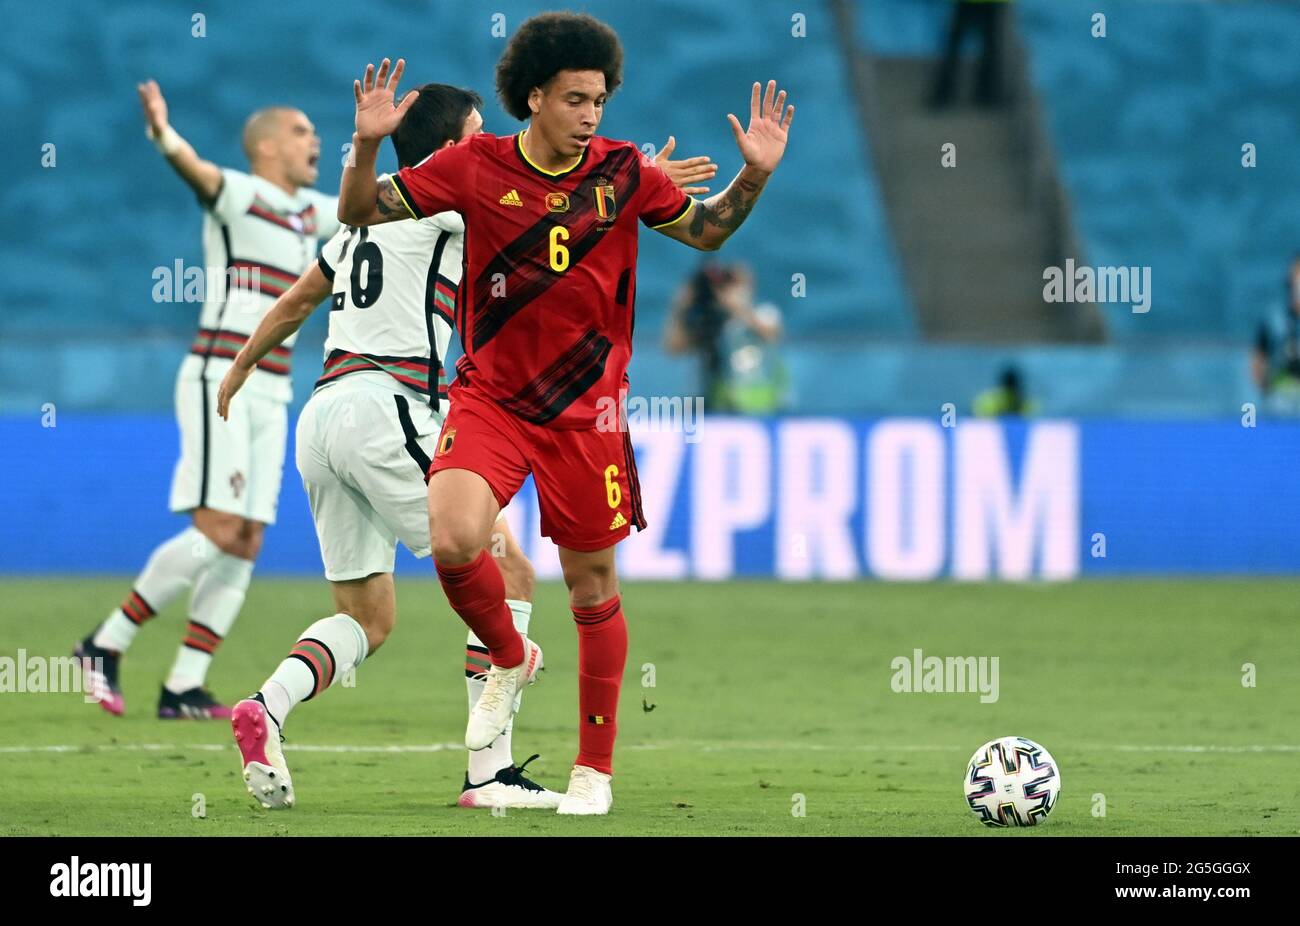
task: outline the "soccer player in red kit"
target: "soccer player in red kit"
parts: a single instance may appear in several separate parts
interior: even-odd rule
[[[486,748],[512,717],[515,695],[540,668],[541,652],[513,626],[498,566],[486,550],[496,515],[532,473],[538,494],[543,533],[556,542],[579,636],[579,751],[559,814],[603,814],[609,811],[616,709],[629,644],[615,570],[615,545],[644,522],[632,450],[624,422],[608,423],[626,384],[633,324],[638,222],[700,250],[716,250],[746,218],[783,154],[793,111],[773,82],[753,85],[748,129],[728,115],[745,166],[725,190],[700,202],[680,191],[634,144],[595,135],[607,99],[621,82],[622,49],[614,30],[588,15],[549,12],[523,22],[496,66],[496,91],[506,110],[529,126],[514,136],[474,135],[378,184],[374,166],[379,143],[400,121],[414,94],[394,102],[404,62],[367,67],[364,82],[357,80],[354,160],[343,172],[338,219],[361,226],[455,210],[466,219],[465,268],[455,320],[464,348],[429,480],[430,529],[436,570],[451,605],[488,648],[493,669],[466,728],[467,748]]]

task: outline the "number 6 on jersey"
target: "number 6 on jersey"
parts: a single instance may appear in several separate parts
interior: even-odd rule
[[[569,250],[559,241],[568,241],[570,232],[564,226],[556,225],[551,228],[549,235],[549,261],[551,269],[557,272],[564,272],[569,267]]]

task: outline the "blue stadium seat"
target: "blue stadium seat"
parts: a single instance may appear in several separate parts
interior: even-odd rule
[[[1106,38],[1093,38],[1091,18],[1099,5],[1088,0],[1029,0],[1018,4],[1032,63],[1090,264],[1152,266],[1152,312],[1139,316],[1120,305],[1108,307],[1108,329],[1118,338],[1176,337],[1246,339],[1268,306],[1279,303],[1287,262],[1300,247],[1294,216],[1300,211],[1300,164],[1292,154],[1300,144],[1300,125],[1295,118],[1294,89],[1300,77],[1300,9],[1285,3],[1233,4],[1142,2],[1106,5]],[[1256,145],[1258,167],[1242,167],[1242,145]]]

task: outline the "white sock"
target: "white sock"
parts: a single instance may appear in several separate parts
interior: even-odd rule
[[[133,641],[140,626],[194,583],[197,577],[221,554],[217,547],[195,527],[191,526],[155,548],[133,586],[131,593],[119,608],[115,609],[97,631],[93,641],[96,646],[125,653]]]
[[[299,703],[313,697],[332,685],[348,671],[360,665],[368,653],[368,643],[363,627],[350,616],[341,613],[316,621],[299,637],[289,656],[282,662],[260,690],[267,709],[282,727],[291,710]]]
[[[471,784],[479,784],[494,779],[498,771],[513,765],[512,750],[513,717],[504,732],[489,746],[480,750],[468,752],[468,776]],[[490,664],[487,654],[487,649],[471,630],[467,638],[466,683],[469,707],[473,707],[484,688],[485,680],[481,675],[475,677],[481,662],[481,671],[485,674]],[[531,602],[519,600],[507,599],[506,603],[511,611],[516,629],[523,634],[527,634],[532,608]],[[519,709],[522,698],[522,689],[516,698],[515,710]]]
[[[190,619],[185,636],[165,685],[168,690],[177,694],[203,685],[216,648],[228,634],[242,607],[254,566],[252,561],[223,553],[198,577],[190,603]]]

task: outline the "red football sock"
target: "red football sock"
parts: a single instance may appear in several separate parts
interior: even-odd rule
[[[578,632],[579,707],[580,711],[579,752],[575,764],[587,766],[606,774],[612,774],[612,755],[617,732],[616,713],[628,648],[627,626],[619,596],[593,608],[572,608]]]
[[[441,583],[450,604],[464,622],[489,650],[489,657],[493,665],[509,668],[518,665],[524,661],[524,647],[510,610],[505,601],[505,585],[499,568],[485,548],[471,563],[460,566],[435,565]]]

